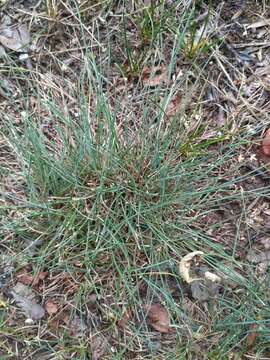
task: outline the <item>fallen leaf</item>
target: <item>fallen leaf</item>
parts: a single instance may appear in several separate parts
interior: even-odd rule
[[[199,279],[190,277],[190,271],[191,263],[192,259],[196,256],[199,256],[205,254],[201,251],[194,251],[184,256],[181,260],[179,264],[179,272],[182,279],[188,283],[190,283],[196,280],[200,280]]]
[[[45,308],[46,312],[50,315],[53,315],[57,313],[58,311],[58,306],[53,300],[49,300],[48,301],[47,300],[45,304]]]
[[[250,331],[247,336],[246,341],[247,348],[250,349],[252,348],[257,337],[257,333],[258,334],[256,331],[257,327],[257,324],[254,324],[254,323],[250,325],[249,328]]]
[[[123,329],[126,327],[127,323],[131,316],[131,311],[129,310],[125,310],[122,317],[117,323],[118,326]]]
[[[20,273],[22,274],[18,274],[16,277],[19,282],[25,285],[29,285],[33,283],[33,276],[27,273]]]
[[[33,320],[39,320],[44,316],[45,312],[42,306],[37,303],[35,299],[35,294],[25,285],[21,283],[17,283],[14,287],[10,292],[18,306],[21,308],[27,318]]]
[[[48,272],[46,271],[42,271],[38,273],[37,274],[35,277],[30,274],[24,270],[24,272],[20,273],[18,273],[16,277],[19,282],[25,285],[31,285],[35,287],[36,286],[48,276]]]
[[[37,274],[33,281],[33,286],[37,286],[41,281],[45,280],[45,279],[48,275],[48,271],[41,271],[38,273]]]
[[[204,273],[205,279],[206,279],[212,282],[215,282],[220,283],[222,279],[221,278],[221,277],[211,272],[207,271]]]
[[[261,146],[262,152],[263,154],[267,156],[270,156],[270,129],[269,129],[265,132],[264,139],[263,138]]]
[[[169,80],[167,75],[167,71],[165,67],[166,66],[156,66],[151,68],[149,67],[145,67],[142,71],[142,81],[144,85],[149,86],[156,86],[169,83]]]
[[[0,26],[0,41],[2,45],[11,50],[19,52],[23,52],[27,51],[28,46],[30,42],[30,35],[26,26],[26,25],[22,24],[14,25],[5,25],[5,24]]]
[[[153,304],[151,305],[145,305],[144,308],[147,312],[147,314],[146,318],[147,322],[152,328],[161,333],[168,333],[171,331],[168,311],[160,304]]]

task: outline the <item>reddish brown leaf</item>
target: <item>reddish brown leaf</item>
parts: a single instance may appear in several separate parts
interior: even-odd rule
[[[34,279],[33,276],[27,273],[22,273],[17,275],[17,280],[21,283],[25,285],[30,285],[32,284]]]
[[[161,333],[168,333],[171,331],[168,311],[160,304],[153,304],[151,305],[147,305],[144,307],[147,312],[147,323],[154,329]]]
[[[256,324],[251,324],[249,327],[249,331],[250,331],[247,337],[246,342],[247,348],[250,349],[252,348],[257,337],[257,334],[259,333],[256,332],[257,326]]]
[[[50,315],[53,315],[57,313],[58,311],[58,305],[52,300],[48,300],[45,304],[45,308],[46,312]]]
[[[126,310],[123,314],[122,319],[120,319],[117,323],[118,326],[123,329],[126,327],[127,323],[131,316],[131,312],[130,310]]]
[[[270,156],[270,129],[269,129],[265,132],[264,139],[262,140],[261,149],[263,154],[267,156]]]
[[[38,273],[34,279],[33,283],[33,287],[34,286],[40,285],[38,284],[45,279],[48,275],[48,271],[42,271]]]
[[[36,286],[43,280],[47,277],[48,273],[47,271],[42,271],[38,273],[35,277],[31,275],[31,274],[27,272],[27,269],[24,269],[22,272],[18,273],[16,277],[19,282],[24,284],[25,285],[31,285],[34,287]]]

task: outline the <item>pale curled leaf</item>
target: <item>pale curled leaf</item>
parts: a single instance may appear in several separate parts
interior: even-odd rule
[[[221,277],[211,272],[207,271],[206,271],[204,275],[206,277],[204,278],[212,282],[216,282],[220,283],[222,279],[221,278]]]
[[[184,256],[181,260],[179,264],[179,272],[182,279],[188,283],[191,283],[192,281],[199,280],[190,277],[190,269],[191,265],[190,263],[192,259],[196,256],[200,256],[204,254],[202,251],[194,251]]]

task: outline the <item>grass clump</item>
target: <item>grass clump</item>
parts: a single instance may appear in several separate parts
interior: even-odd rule
[[[34,287],[44,305],[51,301],[57,303],[59,313],[47,317],[26,331],[24,325],[9,328],[3,315],[0,327],[4,338],[5,352],[15,355],[17,343],[25,356],[45,354],[59,358],[156,359],[195,358],[216,359],[239,358],[249,350],[247,338],[255,329],[258,334],[252,345],[259,355],[268,349],[269,327],[265,309],[267,281],[252,272],[254,267],[245,261],[245,247],[251,241],[247,221],[250,202],[264,200],[269,194],[269,189],[262,186],[251,190],[243,185],[249,174],[242,175],[238,155],[251,140],[239,125],[237,133],[230,126],[218,127],[213,136],[204,136],[210,126],[203,117],[198,121],[197,112],[201,111],[204,101],[204,90],[209,81],[204,79],[204,70],[211,58],[210,49],[202,63],[196,63],[197,54],[193,54],[184,75],[173,77],[184,42],[195,10],[191,3],[180,1],[168,13],[164,3],[136,10],[128,17],[125,6],[120,23],[126,16],[135,22],[136,36],[149,47],[135,64],[136,76],[131,86],[127,79],[115,79],[112,70],[111,48],[94,51],[95,41],[107,43],[97,16],[92,24],[93,34],[89,35],[84,18],[88,18],[87,3],[82,15],[72,1],[66,7],[76,25],[74,38],[81,39],[79,70],[65,64],[66,73],[54,74],[54,62],[57,52],[53,53],[46,74],[29,69],[22,72],[20,67],[8,68],[22,97],[12,106],[19,119],[16,123],[11,113],[2,113],[1,132],[9,160],[3,161],[1,183],[5,197],[0,205],[2,234],[5,241],[5,249],[13,265],[14,279],[23,268],[36,276],[41,272],[49,273],[42,283]],[[200,287],[195,296],[193,288],[179,276],[178,263],[186,254],[198,250],[203,251],[202,259],[194,261],[196,277],[201,277],[205,269],[225,279],[219,287],[208,290],[207,297]],[[161,304],[168,312],[170,331],[163,333],[154,330],[144,310],[150,304]],[[130,29],[124,27],[124,33],[114,35],[115,41],[124,39],[122,66],[129,60]],[[162,82],[145,80],[140,76],[145,67],[150,74],[151,67],[159,69]],[[178,27],[172,13],[179,10],[181,4],[183,9]],[[115,11],[113,4],[102,3],[102,16],[106,17],[106,6]],[[171,34],[169,55],[164,43]],[[95,15],[100,7],[93,1]],[[56,69],[61,68],[61,60],[57,60]],[[64,25],[70,30],[67,16]],[[176,109],[169,108],[174,100]],[[10,345],[10,335],[16,346]],[[48,1],[47,6],[52,7],[54,2]]]
[[[122,319],[125,309],[132,309],[133,318],[129,326],[133,336],[125,338],[127,342],[124,347],[117,345],[117,353],[127,356],[139,346],[143,352],[155,352],[156,342],[149,337],[145,321],[140,325],[142,304],[160,302],[170,311],[175,331],[172,341],[181,344],[183,337],[192,339],[193,335],[187,335],[185,327],[194,335],[200,331],[200,323],[204,319],[194,321],[187,316],[181,305],[185,298],[185,285],[180,278],[177,267],[182,256],[194,250],[202,250],[215,258],[221,256],[222,260],[233,264],[232,249],[227,254],[222,244],[215,243],[201,230],[193,226],[206,214],[210,216],[222,202],[236,201],[238,194],[230,190],[235,179],[221,184],[216,174],[226,165],[234,151],[230,144],[224,142],[219,153],[204,150],[200,155],[183,157],[180,152],[186,138],[180,118],[176,116],[168,122],[164,121],[164,111],[159,106],[155,121],[149,118],[147,108],[152,106],[152,102],[143,104],[144,116],[140,118],[141,126],[134,136],[119,130],[117,114],[110,106],[108,97],[101,90],[101,77],[92,64],[85,59],[86,70],[80,81],[88,84],[94,97],[94,105],[87,111],[88,99],[80,93],[76,100],[80,105],[76,118],[62,110],[49,95],[39,106],[55,121],[52,135],[45,134],[38,122],[34,122],[26,106],[20,130],[10,124],[8,137],[14,151],[19,157],[20,175],[23,179],[25,190],[25,201],[23,207],[16,206],[17,219],[5,227],[7,231],[12,231],[21,249],[18,262],[30,262],[34,272],[47,269],[52,275],[66,273],[76,283],[76,296],[71,299],[78,312],[83,317],[90,295],[95,294],[100,301],[98,312],[99,320],[92,331],[103,331],[109,339],[120,336],[116,324]],[[228,329],[223,313],[236,306],[225,299],[213,300],[212,306],[219,308],[218,313],[210,310],[208,321],[213,321],[220,334]],[[244,312],[240,308],[232,321],[243,321]],[[232,346],[232,342],[228,340],[226,346],[212,351],[220,354]],[[70,339],[62,339],[64,352],[68,351]],[[38,244],[31,256],[28,252],[33,243]],[[122,129],[128,126],[132,131],[132,124],[121,124]],[[239,340],[243,334],[239,327]],[[219,265],[214,261],[213,270]],[[77,88],[83,88],[81,82]],[[37,97],[41,90],[37,88]],[[87,348],[87,342],[82,346]]]

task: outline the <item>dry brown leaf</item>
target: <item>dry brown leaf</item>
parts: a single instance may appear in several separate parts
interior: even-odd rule
[[[167,71],[165,66],[156,66],[151,68],[149,67],[145,67],[142,72],[142,81],[144,85],[149,86],[156,86],[169,83],[169,80],[167,75]]]
[[[45,304],[45,308],[46,312],[50,315],[53,315],[57,313],[58,311],[58,305],[52,300],[48,300]]]
[[[123,314],[122,319],[120,319],[117,323],[118,326],[123,329],[126,327],[127,323],[131,316],[131,311],[129,310],[125,310]]]
[[[37,274],[35,277],[28,273],[26,269],[22,271],[24,272],[18,273],[16,277],[19,282],[25,285],[31,285],[34,287],[36,286],[48,276],[48,272],[46,271],[42,271],[38,273]]]
[[[42,271],[38,273],[34,279],[33,284],[33,286],[37,286],[41,281],[45,280],[45,279],[48,275],[48,271]]]
[[[18,274],[16,277],[19,282],[25,285],[30,285],[32,284],[34,279],[33,276],[27,273],[20,273],[22,274]]]
[[[248,349],[251,349],[252,348],[257,337],[257,333],[258,334],[256,331],[257,327],[257,324],[251,324],[249,327],[250,332],[249,333],[246,340],[246,344]]]
[[[160,304],[153,304],[151,305],[145,305],[144,308],[147,312],[147,316],[146,318],[147,322],[152,328],[161,333],[168,333],[171,331],[168,311]]]
[[[270,129],[269,129],[265,132],[264,139],[262,140],[261,149],[263,154],[267,156],[270,156]]]

